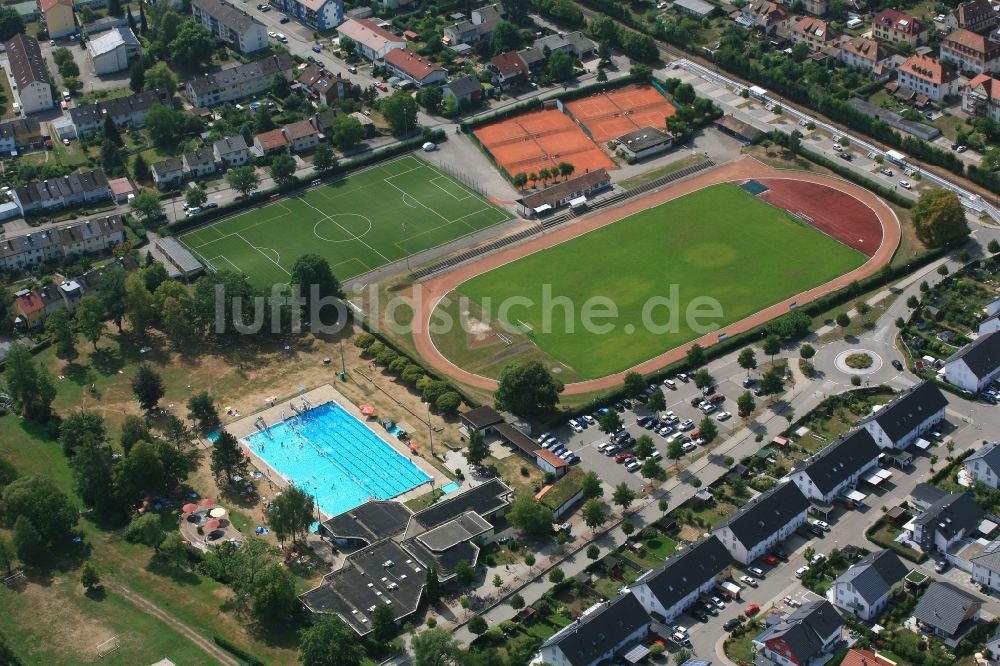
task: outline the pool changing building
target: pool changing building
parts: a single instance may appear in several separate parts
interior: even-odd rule
[[[477,564],[480,546],[493,541],[493,521],[507,512],[513,499],[513,490],[499,479],[491,479],[460,494],[447,497],[415,514],[396,501],[372,501],[330,518],[322,524],[323,531],[335,542],[341,544],[367,545],[347,556],[341,568],[326,575],[318,586],[300,596],[301,603],[313,614],[335,614],[359,635],[365,635],[372,630],[372,615],[381,603],[391,605],[397,622],[403,622],[417,610],[430,568],[435,569],[440,583],[454,578],[458,563],[464,561],[473,566]]]

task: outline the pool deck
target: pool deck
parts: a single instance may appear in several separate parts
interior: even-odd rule
[[[286,418],[295,414],[288,402],[300,404],[304,396],[315,408],[327,402],[335,402],[364,425],[380,439],[390,445],[393,449],[412,462],[423,472],[431,478],[431,482],[425,482],[391,499],[402,502],[424,495],[433,487],[442,487],[452,481],[423,458],[424,451],[418,448],[416,453],[412,452],[406,444],[391,435],[383,429],[376,419],[370,419],[362,414],[356,405],[345,397],[330,384],[325,384],[310,390],[301,392],[292,398],[275,402],[273,406],[243,417],[225,426],[226,430],[238,439],[244,449],[249,452],[249,460],[259,470],[276,486],[283,488],[291,485],[291,480],[273,468],[252,450],[246,437],[259,431],[254,424],[258,418],[262,418],[269,426],[281,421],[283,411]],[[331,516],[320,510],[321,519],[325,520]]]

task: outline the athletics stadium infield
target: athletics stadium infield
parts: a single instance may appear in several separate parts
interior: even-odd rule
[[[682,358],[691,344],[712,345],[724,334],[734,335],[787,312],[793,304],[802,304],[873,273],[890,260],[900,238],[899,224],[890,208],[871,193],[849,183],[817,174],[778,172],[747,157],[613,209],[596,212],[582,220],[415,286],[420,291],[418,321],[428,323],[436,308],[446,309],[458,294],[468,295],[470,316],[479,316],[483,298],[490,295],[494,306],[508,295],[524,295],[538,302],[541,283],[551,284],[553,295],[564,293],[573,301],[603,294],[615,302],[619,310],[613,333],[601,335],[579,330],[570,334],[556,326],[548,330],[532,319],[538,312],[529,307],[509,311],[510,326],[493,323],[487,331],[479,321],[475,336],[465,331],[465,348],[456,336],[428,335],[425,326],[414,331],[414,340],[420,354],[443,373],[476,388],[494,390],[497,376],[507,362],[529,358],[542,360],[567,382],[567,394],[585,393],[617,386],[627,371],[651,372]],[[702,336],[688,329],[654,336],[635,320],[635,304],[661,292],[666,284],[678,284],[682,304],[696,294],[714,297],[724,306],[720,329]],[[774,187],[798,218],[735,186],[750,179]],[[824,187],[822,199],[813,197],[819,191],[805,186],[797,199],[792,195],[799,183]],[[828,210],[845,211],[843,226],[828,214]],[[864,240],[860,246],[845,242],[855,236]],[[835,235],[824,234],[823,225],[832,225]]]

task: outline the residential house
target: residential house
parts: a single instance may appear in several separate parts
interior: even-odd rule
[[[986,640],[985,646],[991,660],[990,662],[991,666],[1000,662],[1000,628],[998,628],[989,639]]]
[[[246,141],[242,135],[238,134],[232,137],[228,137],[214,142],[213,147],[213,152],[216,162],[222,163],[225,168],[240,166],[244,165],[250,161],[250,155]]]
[[[979,337],[947,359],[944,365],[944,379],[955,386],[973,393],[979,393],[991,382],[1000,377],[1000,332],[994,332]]]
[[[44,19],[44,25],[51,39],[56,39],[76,33],[74,14],[73,0],[39,0],[39,7]]]
[[[990,118],[996,122],[1000,122],[1000,80],[986,73],[982,73],[972,78],[962,91],[963,96],[962,109],[970,115]]]
[[[773,35],[778,28],[785,25],[789,19],[789,15],[785,8],[771,0],[754,0],[744,5],[738,13],[734,14],[736,22],[747,28],[755,28],[760,30],[767,36]]]
[[[802,0],[802,6],[805,11],[816,16],[824,16],[827,12],[828,8],[828,4],[827,0]]]
[[[964,29],[957,29],[941,41],[940,56],[941,60],[952,64],[960,71],[970,71],[978,73],[994,71],[1000,66],[1000,43],[995,42],[980,34]]]
[[[611,187],[611,180],[606,170],[602,168],[573,177],[535,193],[522,197],[517,204],[517,213],[525,217],[541,216],[551,212],[556,209],[567,205],[572,201],[581,197],[587,198],[604,189]]]
[[[44,261],[109,250],[125,241],[125,228],[123,216],[115,215],[71,222],[37,231],[9,233],[0,241],[0,268],[6,271],[15,271],[27,268]]]
[[[892,550],[880,550],[867,556],[852,566],[835,580],[828,591],[826,596],[833,605],[866,621],[872,622],[885,610],[896,589],[908,572],[907,568]]]
[[[982,484],[991,489],[1000,488],[1000,441],[985,444],[965,459],[964,463],[966,472],[972,484]]]
[[[330,135],[332,131],[333,120],[339,113],[334,109],[327,109],[310,117],[309,120],[320,134],[322,138]],[[359,115],[367,119],[370,124],[371,120],[366,116],[358,112]]]
[[[212,107],[228,102],[244,99],[271,89],[275,75],[280,75],[291,81],[294,64],[287,52],[281,52],[256,61],[227,68],[220,71],[197,76],[186,83],[186,90],[189,101],[195,106]]]
[[[947,400],[938,387],[932,382],[927,380],[901,393],[891,402],[878,408],[870,415],[859,422],[858,426],[865,429],[871,434],[878,446],[884,449],[904,450],[917,440],[919,436],[929,431],[944,418]]]
[[[895,44],[906,44],[912,47],[916,47],[923,40],[924,26],[919,20],[903,12],[893,9],[885,9],[874,16],[872,32],[875,39]]]
[[[542,53],[546,47],[552,52],[559,52],[568,53],[578,60],[582,60],[590,56],[595,52],[597,47],[596,43],[586,37],[579,30],[572,33],[547,35],[535,40],[533,47]]]
[[[283,129],[279,128],[256,135],[253,148],[254,153],[259,157],[263,157],[271,154],[288,152],[288,141]]]
[[[921,630],[938,638],[953,647],[959,640],[978,623],[982,600],[948,582],[934,581],[928,587],[918,602],[913,617]]]
[[[601,602],[583,612],[581,616],[546,640],[539,650],[536,661],[553,666],[591,666],[608,663],[619,653],[641,643],[649,632],[650,618],[636,598],[630,593],[609,601]]]
[[[492,74],[492,81],[503,90],[511,88],[526,82],[529,74],[528,68],[517,52],[506,52],[492,58],[486,67]]]
[[[947,553],[952,546],[976,531],[983,517],[984,513],[969,492],[961,493],[946,493],[911,521],[906,527],[912,534],[911,540],[924,553],[934,552]]]
[[[892,660],[877,653],[866,650],[858,649],[850,649],[839,666],[898,666],[898,662]]]
[[[356,97],[356,88],[349,79],[342,77],[339,73],[335,74],[314,65],[308,65],[300,74],[297,80],[309,94],[322,104],[333,105],[336,101]]]
[[[13,307],[15,314],[14,323],[17,330],[23,332],[41,330],[46,318],[45,305],[40,295],[33,291],[25,289],[15,293],[15,300]],[[0,262],[3,262],[6,269],[6,251],[8,244],[6,240],[0,243]]]
[[[153,106],[157,104],[169,105],[169,91],[162,91],[157,89],[133,94],[128,96],[99,101],[93,104],[79,106],[69,109],[70,118],[77,135],[81,137],[103,129],[106,117],[110,117],[120,129],[128,125],[140,128],[144,126],[145,118]]]
[[[14,188],[11,193],[13,200],[18,206],[22,215],[35,211],[67,207],[111,199],[111,191],[105,174],[100,169],[70,174],[59,178],[54,178],[43,181],[33,181]]]
[[[465,108],[473,104],[479,103],[482,99],[482,84],[476,76],[470,74],[453,80],[445,84],[442,90],[444,99],[454,98],[459,108]]]
[[[891,57],[891,53],[876,40],[863,37],[854,37],[844,42],[841,46],[839,58],[841,62],[850,67],[856,67],[871,72],[875,72],[876,68],[884,63]]]
[[[203,148],[187,152],[182,155],[183,166],[185,177],[190,178],[198,178],[211,175],[216,173],[217,169],[214,152]]]
[[[877,466],[880,450],[872,436],[867,430],[858,429],[825,447],[805,461],[797,465],[790,476],[791,481],[798,487],[807,498],[829,504],[833,502],[842,492],[854,486],[867,471]]]
[[[316,147],[319,142],[319,131],[308,118],[307,119],[286,125],[283,129],[287,140],[293,153],[298,153],[307,151]]]
[[[964,29],[976,32],[984,32],[996,26],[1000,21],[997,13],[989,0],[971,0],[961,3],[946,17],[946,24],[951,30]]]
[[[318,31],[332,30],[344,22],[344,5],[343,0],[274,0],[273,4],[281,10],[284,14],[297,20],[305,25]]]
[[[1000,331],[1000,313],[989,317],[980,322],[977,327],[977,335],[982,336]]]
[[[159,189],[168,189],[179,186],[184,181],[184,165],[181,158],[168,158],[168,159],[155,163],[151,165],[151,172],[153,180]]]
[[[524,64],[528,69],[529,73],[537,73],[545,68],[547,60],[542,48],[532,46],[518,52],[518,55]]]
[[[834,47],[838,43],[840,36],[827,22],[817,18],[807,16],[801,18],[790,27],[790,37],[794,43],[805,43],[813,52],[825,47]]]
[[[18,118],[0,123],[0,154],[7,155],[13,154],[17,151],[37,150],[43,148],[47,138],[41,134],[41,126],[38,120],[31,118]]]
[[[381,60],[390,50],[406,48],[406,40],[379,26],[372,21],[365,19],[349,19],[337,27],[337,32],[340,38],[347,37],[354,42],[357,54],[366,59],[372,61]]]
[[[109,185],[114,201],[119,204],[124,204],[129,202],[129,197],[137,193],[137,189],[127,177],[123,177],[109,180]]]
[[[482,41],[489,41],[495,28],[503,19],[505,12],[501,4],[491,4],[473,10],[470,19],[464,19],[448,26],[443,29],[443,42],[449,46],[461,44],[476,44]]]
[[[950,96],[957,94],[960,88],[960,79],[952,67],[931,56],[923,55],[913,55],[906,59],[897,70],[897,80],[900,86],[905,87],[934,101],[940,101]]]
[[[267,29],[264,25],[242,9],[224,0],[191,0],[191,10],[194,19],[210,30],[216,38],[228,44],[235,50],[245,55],[257,52],[268,47]]]
[[[129,27],[117,27],[87,41],[86,45],[94,70],[98,76],[115,73],[129,69],[131,62],[140,57],[141,53],[141,47],[138,39]]]
[[[841,645],[844,623],[842,618],[828,601],[824,599],[805,603],[798,609],[782,617],[753,639],[754,650],[761,656],[778,666],[802,666],[827,659]]]
[[[374,121],[367,115],[358,111],[350,113],[350,116],[359,122],[362,126],[365,138],[372,138],[375,133],[375,128]],[[320,114],[314,118],[317,120],[324,114]]]
[[[797,529],[805,523],[809,501],[795,483],[783,483],[772,489],[754,498],[713,529],[712,533],[717,536],[737,562],[749,564],[786,539]]]
[[[17,87],[15,96],[24,114],[29,114],[49,110],[53,107],[52,84],[38,42],[32,37],[18,33],[4,44],[13,80]]]
[[[390,51],[383,57],[384,64],[389,72],[419,87],[437,82],[444,81],[447,77],[447,71],[432,61],[408,49],[403,48]]]
[[[979,553],[969,558],[969,562],[972,566],[971,574],[974,582],[995,592],[1000,590],[1000,540],[992,540]]]
[[[729,577],[733,558],[716,536],[710,536],[675,554],[658,567],[641,575],[632,586],[632,591],[647,613],[663,623],[671,623],[697,600],[700,595],[713,590],[715,586]]]

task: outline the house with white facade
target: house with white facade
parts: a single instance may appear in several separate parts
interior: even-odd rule
[[[238,52],[245,55],[265,49],[268,45],[267,29],[262,23],[242,9],[224,0],[191,0],[191,9],[193,18],[210,30],[216,38],[228,44]]]
[[[584,611],[581,616],[559,631],[543,643],[536,658],[538,662],[554,666],[593,666],[607,663],[620,653],[640,644],[649,632],[650,618],[634,595],[626,594],[615,599],[599,603]]]
[[[755,663],[773,664],[777,666],[803,666],[815,663],[824,663],[842,644],[843,619],[829,602],[824,599],[805,603],[801,607],[782,617],[753,639],[753,646],[757,656]],[[768,661],[760,662],[759,657]]]
[[[138,39],[129,27],[116,27],[87,41],[86,46],[94,71],[98,76],[115,73],[127,70],[132,62],[141,56],[141,47]]]
[[[381,60],[390,50],[406,48],[406,39],[395,34],[366,19],[352,19],[347,20],[337,27],[337,33],[342,40],[345,36],[355,43],[356,54],[369,61]]]
[[[976,531],[985,514],[970,493],[944,493],[904,527],[910,533],[911,541],[924,553],[938,552],[947,553],[949,549]]]
[[[900,85],[913,91],[919,95],[923,95],[936,102],[957,94],[960,90],[961,80],[953,67],[931,56],[918,54],[914,54],[905,60],[897,70],[897,80]]]
[[[249,149],[245,139],[242,135],[236,135],[232,137],[227,137],[214,142],[213,147],[213,153],[216,161],[223,164],[226,167],[233,167],[245,165],[250,159]]]
[[[970,115],[975,116],[988,117],[996,122],[1000,122],[1000,80],[986,73],[982,73],[969,80],[968,84],[962,89],[962,109]]]
[[[946,360],[944,366],[944,377],[947,382],[959,388],[974,393],[979,393],[991,382],[1000,377],[1000,333],[995,332],[981,336],[961,349]]]
[[[991,489],[997,489],[1000,485],[1000,441],[985,444],[964,460],[965,470],[972,484],[982,484]]]
[[[854,486],[867,471],[877,466],[880,449],[869,432],[863,429],[858,429],[822,449],[817,453],[796,467],[790,475],[791,481],[796,484],[807,498],[829,504],[845,490]]]
[[[383,58],[384,64],[389,72],[419,87],[430,84],[444,81],[447,77],[447,71],[436,63],[406,48],[389,51]]]
[[[190,178],[198,178],[211,175],[217,172],[217,168],[213,151],[201,148],[191,151],[185,152],[182,156],[183,165],[185,177]]]
[[[184,165],[181,158],[170,158],[157,162],[151,165],[151,171],[152,179],[159,189],[167,189],[178,186],[183,182],[184,176]]]
[[[876,68],[886,62],[892,55],[884,46],[874,39],[859,36],[845,41],[841,46],[838,59],[847,66],[859,68],[871,72],[875,72]]]
[[[835,580],[826,595],[829,601],[840,610],[850,613],[866,621],[874,621],[886,608],[897,587],[908,573],[908,569],[892,550],[880,550],[867,556],[852,566]]]
[[[735,560],[743,564],[749,564],[786,539],[797,529],[805,523],[810,502],[795,483],[786,482],[754,498],[712,530]]]
[[[16,84],[15,96],[24,114],[29,114],[53,109],[52,84],[38,42],[32,37],[22,34],[17,34],[4,44],[5,50],[9,64],[10,72],[13,76],[12,84]]]
[[[883,406],[857,424],[870,433],[879,447],[901,451],[913,444],[920,435],[928,432],[944,418],[947,400],[939,388],[932,381],[926,380],[902,393],[891,402]]]
[[[71,121],[77,135],[81,137],[103,129],[106,117],[110,117],[119,128],[129,125],[139,128],[144,127],[145,119],[152,107],[157,104],[169,105],[169,92],[156,89],[133,94],[128,96],[104,100],[91,104],[73,107],[69,111]]]
[[[638,578],[632,586],[632,592],[650,615],[665,623],[671,623],[697,600],[700,595],[709,591],[730,576],[732,557],[717,536],[710,536],[675,554],[657,568],[647,572]]]
[[[227,102],[236,101],[257,95],[271,88],[275,76],[280,75],[291,81],[294,64],[287,52],[280,52],[274,55],[248,63],[197,76],[186,83],[185,87],[189,101],[195,106],[210,108]]]
[[[940,52],[941,60],[950,63],[961,72],[970,71],[979,73],[996,71],[1000,65],[1000,43],[994,42],[986,36],[975,33],[965,29],[958,29],[947,36],[941,41]]]
[[[972,579],[978,584],[984,586],[995,592],[1000,592],[1000,540],[992,540],[978,554],[968,559],[972,567],[971,573]]]
[[[32,181],[14,188],[11,192],[12,199],[17,205],[22,215],[41,210],[49,210],[103,201],[112,200],[112,193],[107,179],[103,171],[98,170],[73,173],[59,178],[53,178],[43,181]]]

